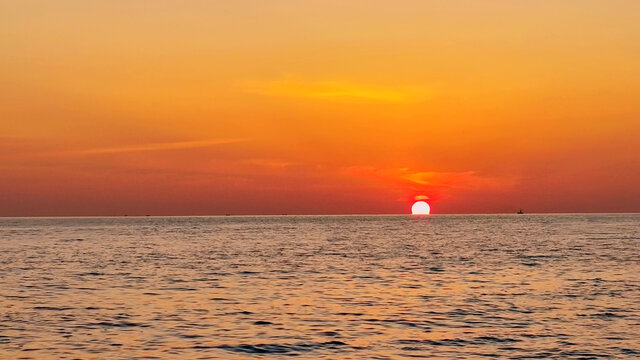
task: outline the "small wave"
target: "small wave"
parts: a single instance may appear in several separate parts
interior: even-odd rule
[[[602,313],[588,314],[579,314],[576,316],[585,317],[592,317],[604,319],[620,318],[624,318],[627,316],[609,312],[600,312]]]
[[[578,350],[574,351],[564,351],[558,352],[556,348],[552,350],[546,350],[531,354],[515,356],[511,359],[540,359],[557,358],[566,359],[570,358],[581,359],[587,360],[587,359],[610,358],[613,356],[609,354],[601,354]]]
[[[89,324],[92,326],[111,327],[125,328],[132,327],[149,327],[149,325],[130,322],[116,322],[118,323],[110,322],[98,322],[96,323]]]
[[[328,337],[341,337],[341,336],[338,332],[334,331],[322,331],[321,334]]]
[[[640,355],[640,351],[636,350],[629,349],[623,348],[619,350],[624,354],[629,355]]]
[[[416,345],[418,344],[434,346],[456,346],[479,345],[484,345],[494,343],[504,344],[505,343],[513,343],[521,341],[517,339],[507,338],[502,338],[491,336],[482,336],[472,339],[468,340],[462,339],[452,339],[430,340],[398,340],[397,343],[404,345]]]
[[[242,315],[251,315],[254,313],[250,311],[237,311],[235,312],[231,312],[224,314],[227,315],[237,315],[235,314]]]
[[[184,287],[166,287],[168,288],[163,288],[163,290],[176,291],[194,291],[198,290],[196,288]]]
[[[500,338],[492,336],[482,336],[475,339],[475,343],[492,343],[490,342],[499,343],[509,343],[516,342],[520,341],[520,340],[508,338]]]
[[[231,345],[224,345],[216,346],[216,348],[223,349],[231,352],[253,354],[280,354],[291,353],[308,352],[320,349],[328,349],[333,350],[340,349],[348,345],[341,341],[330,341],[326,342],[316,342],[287,344],[259,344],[253,345],[249,344]]]
[[[258,320],[260,321],[256,321],[252,324],[255,325],[273,325],[273,323],[269,321],[268,321]]]
[[[35,310],[54,311],[60,311],[71,310],[74,308],[68,307],[60,307],[42,306],[38,306],[34,307]]]
[[[104,273],[100,272],[88,272],[84,273],[79,273],[76,275],[81,276],[100,276],[105,275]]]

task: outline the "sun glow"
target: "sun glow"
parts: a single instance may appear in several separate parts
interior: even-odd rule
[[[429,215],[430,213],[430,207],[428,203],[424,201],[418,201],[413,204],[413,205],[411,209],[412,213],[412,215]]]

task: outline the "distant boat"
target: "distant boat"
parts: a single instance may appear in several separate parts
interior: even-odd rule
[[[518,214],[524,214],[524,212],[521,208],[517,213]]]

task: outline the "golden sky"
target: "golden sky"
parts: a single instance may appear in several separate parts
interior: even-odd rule
[[[356,0],[272,0],[194,1],[78,0],[40,1],[0,1],[0,215],[251,214],[407,213],[415,196],[428,195],[434,213],[537,212],[640,212],[640,1],[403,0],[399,1]]]

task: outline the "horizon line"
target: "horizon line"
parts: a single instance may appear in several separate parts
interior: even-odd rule
[[[0,215],[0,219],[39,218],[125,218],[170,217],[178,218],[187,217],[310,217],[343,216],[412,216],[420,217],[439,216],[462,216],[466,215],[470,216],[493,215],[640,215],[640,212],[530,212],[522,214],[515,212],[497,212],[495,213],[440,213],[425,215],[415,215],[408,213],[397,213],[393,214],[375,213],[346,213],[342,214],[338,213],[330,214],[234,214],[176,215],[155,215],[149,214],[139,215],[131,215],[127,214],[121,215],[26,215],[10,216]]]

